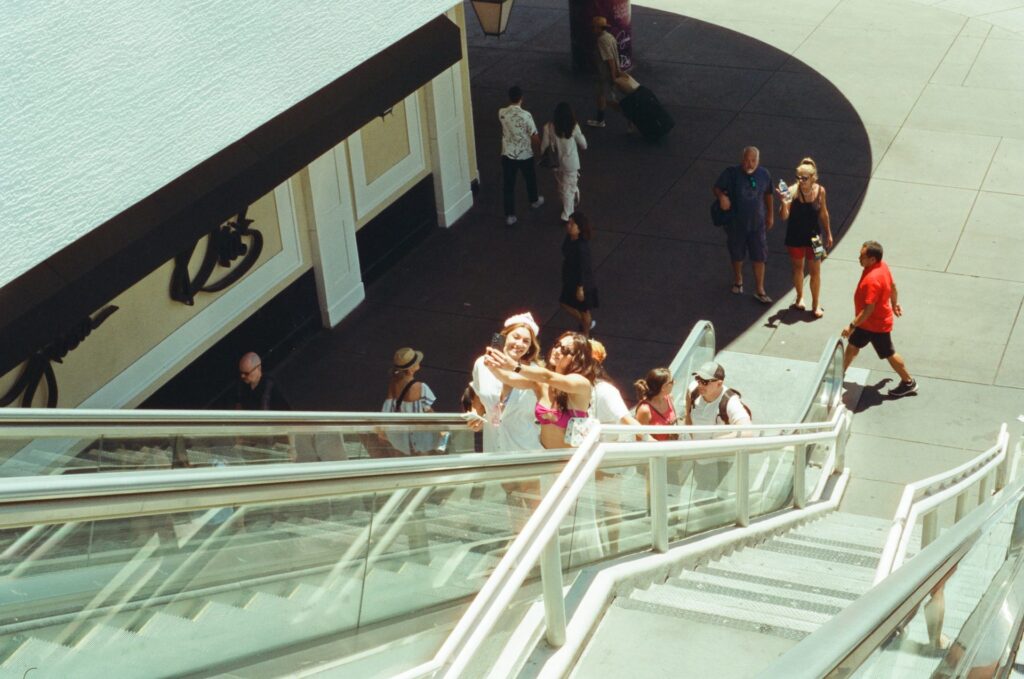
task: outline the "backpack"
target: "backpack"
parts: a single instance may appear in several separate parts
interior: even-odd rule
[[[740,392],[731,388],[726,388],[722,397],[719,402],[719,411],[718,416],[723,424],[729,424],[729,419],[727,411],[729,400],[734,396],[740,397],[740,402],[752,420],[752,412],[748,405],[742,401],[742,396]],[[692,405],[700,394],[696,388],[690,392],[690,408],[692,411]]]

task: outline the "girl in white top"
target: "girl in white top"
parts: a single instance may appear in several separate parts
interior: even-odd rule
[[[561,218],[564,223],[575,210],[580,198],[578,185],[580,166],[579,149],[587,149],[587,143],[568,102],[560,102],[555,108],[553,120],[544,126],[541,148],[555,147],[559,163],[555,173],[562,204]]]
[[[474,363],[471,384],[484,408],[482,428],[484,452],[527,450],[540,449],[540,429],[534,415],[536,396],[532,389],[518,389],[505,385],[484,364],[484,357],[480,356]],[[504,352],[516,361],[527,364],[536,362],[540,352],[538,337],[539,328],[530,313],[526,312],[506,319],[501,334],[505,337]]]

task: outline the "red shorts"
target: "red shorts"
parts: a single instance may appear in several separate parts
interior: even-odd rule
[[[792,261],[795,260],[805,259],[811,261],[815,259],[813,247],[791,247],[787,246],[787,250]]]

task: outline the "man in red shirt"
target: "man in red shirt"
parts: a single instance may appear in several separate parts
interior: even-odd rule
[[[864,269],[854,295],[856,317],[841,333],[848,341],[844,356],[844,371],[850,365],[861,349],[869,343],[873,346],[879,358],[886,359],[901,379],[901,383],[888,392],[889,397],[900,397],[916,393],[918,385],[907,370],[903,359],[895,350],[890,336],[895,317],[902,316],[902,308],[898,301],[897,289],[888,266],[883,261],[883,249],[880,243],[873,241],[866,241],[860,251],[859,262]]]

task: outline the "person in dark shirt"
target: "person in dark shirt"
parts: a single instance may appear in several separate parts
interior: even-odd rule
[[[240,382],[237,387],[235,409],[256,411],[263,410],[290,410],[289,405],[274,382],[272,378],[263,376],[260,356],[252,351],[242,357],[239,363]]]

